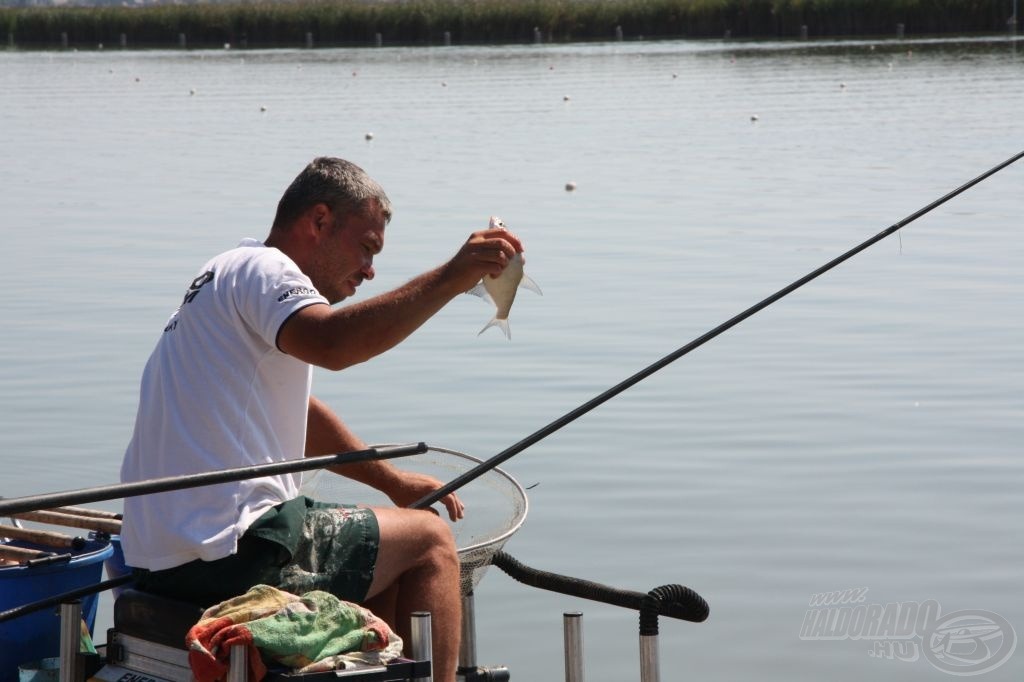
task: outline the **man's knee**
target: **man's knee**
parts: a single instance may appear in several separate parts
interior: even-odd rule
[[[458,561],[456,545],[453,534],[446,522],[436,515],[427,513],[421,516],[419,521],[422,525],[423,538],[428,543],[428,551],[432,560],[457,565]]]
[[[454,537],[446,522],[436,515],[422,511],[390,508],[381,511],[378,516],[381,534],[378,554],[369,596],[373,597],[381,593],[398,580],[421,579],[414,576],[430,576],[434,579],[444,576],[443,581],[457,581],[460,570]]]

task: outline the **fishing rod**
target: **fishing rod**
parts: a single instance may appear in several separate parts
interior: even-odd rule
[[[377,447],[364,450],[220,470],[195,474],[168,477],[61,492],[4,499],[0,499],[0,516],[8,516],[41,509],[94,502],[197,487],[264,476],[304,472],[326,467],[366,461],[389,459],[424,453],[427,449],[426,443],[421,442],[413,444]]]
[[[412,507],[420,509],[430,506],[445,496],[465,485],[629,388],[813,280],[965,191],[1020,159],[1024,156],[1022,151],[990,169],[896,223],[757,303],[609,389],[454,479],[432,493],[413,503]]]

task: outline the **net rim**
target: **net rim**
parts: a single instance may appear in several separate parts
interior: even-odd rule
[[[502,469],[496,466],[489,470],[497,473],[508,481],[518,493],[523,503],[521,512],[517,516],[511,526],[501,534],[481,542],[461,548],[457,548],[457,553],[461,554],[473,552],[498,543],[504,543],[521,527],[527,517],[529,506],[529,501],[524,488],[516,479]],[[427,445],[427,452],[434,451],[462,458],[478,464],[483,464],[484,460],[462,452],[438,446]],[[369,447],[373,448],[393,447],[404,444],[396,443],[385,443],[383,444],[374,444]]]

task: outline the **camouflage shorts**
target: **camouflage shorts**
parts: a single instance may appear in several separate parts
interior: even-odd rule
[[[159,571],[134,570],[136,586],[140,589],[208,606],[242,594],[256,584],[272,585],[294,594],[301,594],[313,590],[324,590],[346,601],[359,602],[364,600],[371,584],[379,546],[379,527],[375,514],[369,509],[318,502],[300,497],[277,506],[259,518],[239,540],[236,553],[214,561],[197,560],[172,568]]]
[[[348,601],[359,602],[364,600],[371,584],[379,546],[379,528],[375,514],[370,509],[315,503],[314,507],[307,510],[298,540],[289,563],[282,567],[277,587],[294,594],[301,594],[313,590],[324,590]]]

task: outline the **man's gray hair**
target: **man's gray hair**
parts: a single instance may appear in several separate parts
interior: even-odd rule
[[[375,201],[379,205],[386,224],[392,217],[392,205],[382,187],[360,167],[344,159],[333,157],[317,157],[305,167],[286,190],[279,201],[273,225],[274,229],[286,229],[307,210],[318,203],[325,203],[342,217],[350,215],[365,215],[369,208],[368,202]]]

